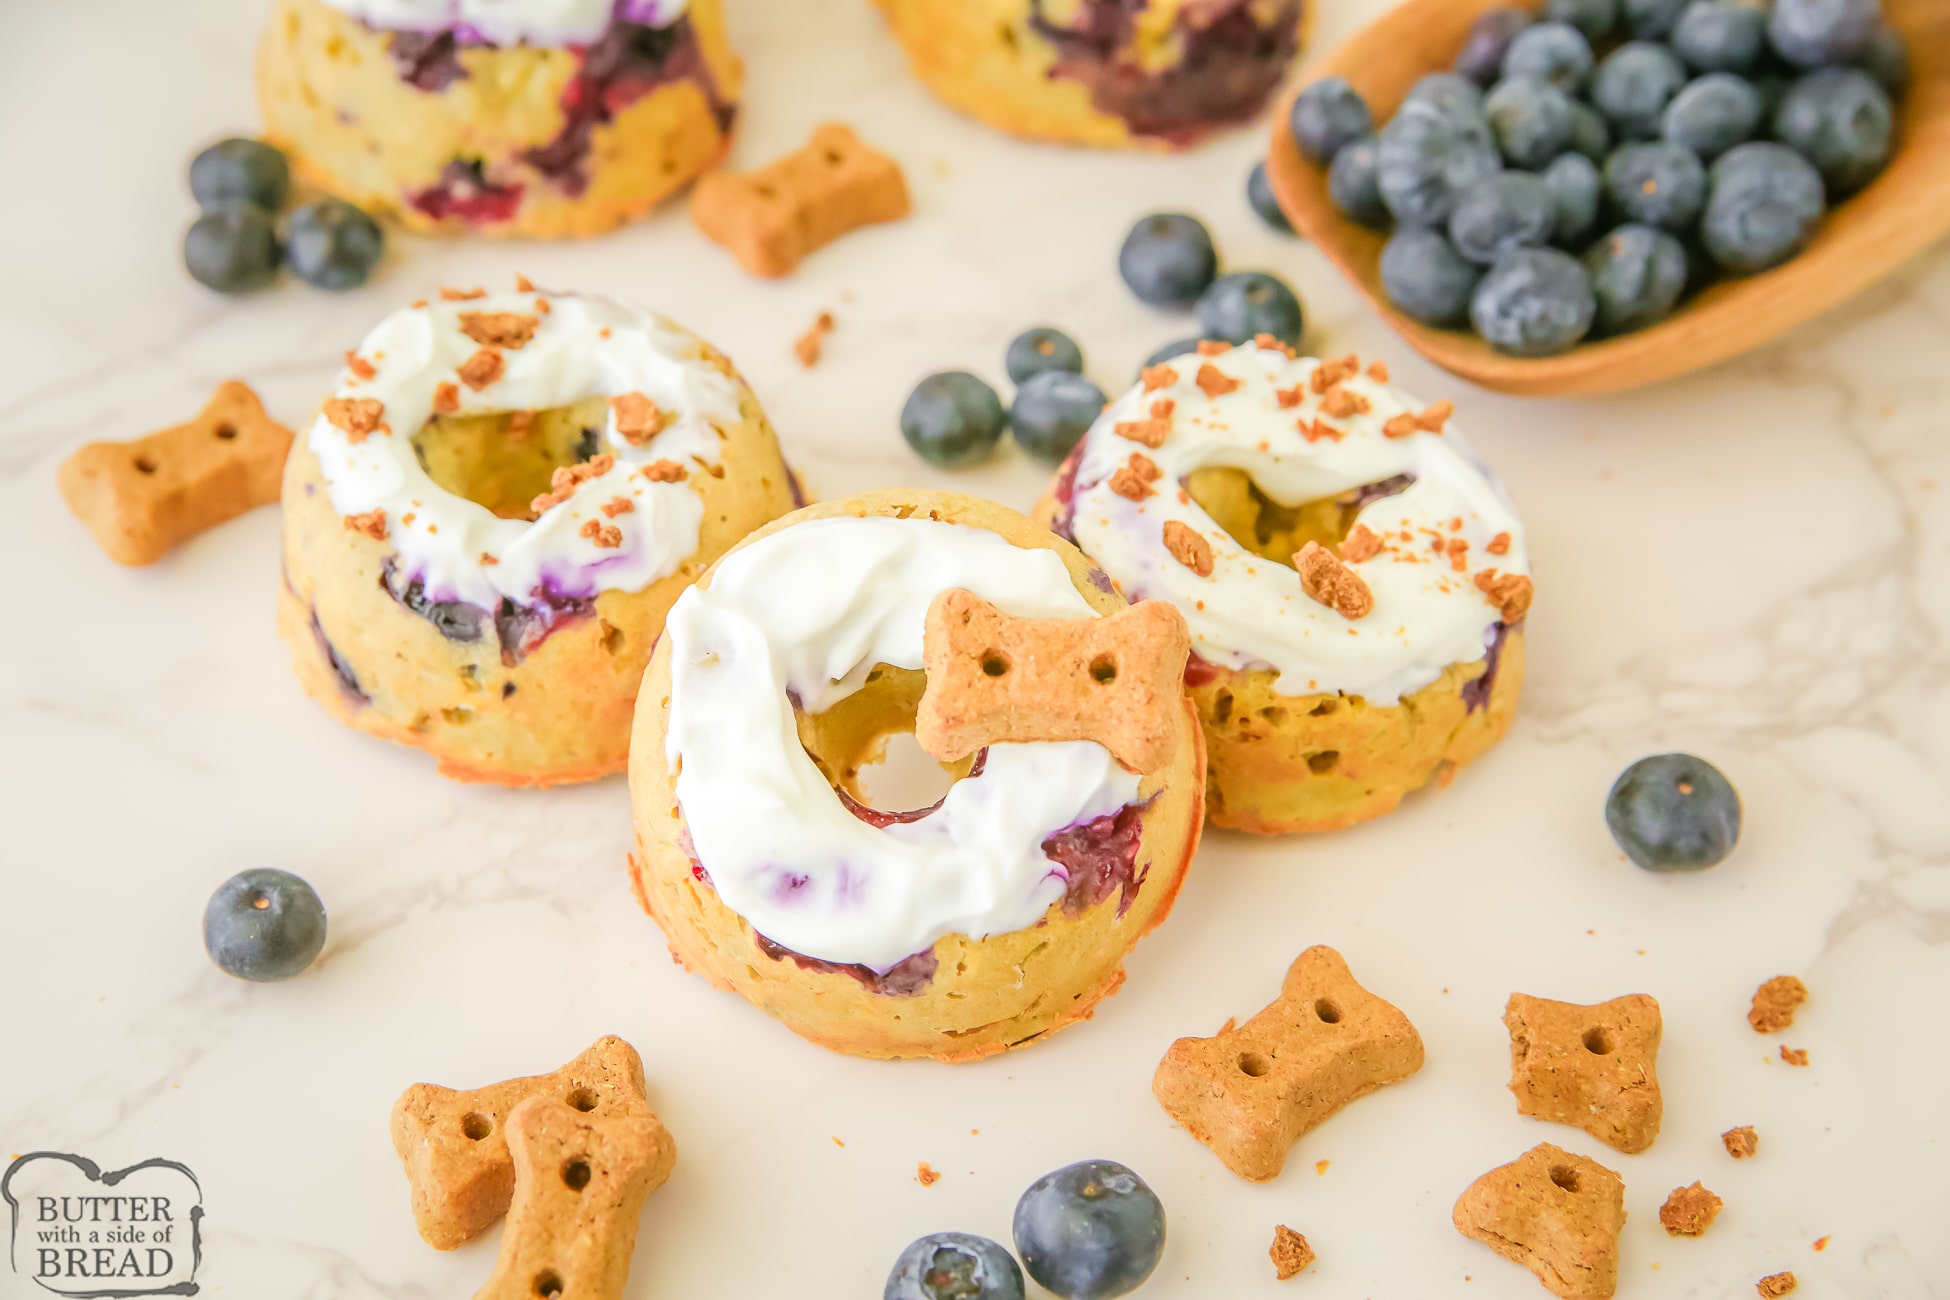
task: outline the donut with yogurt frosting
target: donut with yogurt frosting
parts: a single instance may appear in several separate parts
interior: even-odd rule
[[[963,587],[1015,618],[1093,618],[1125,607],[1077,551],[1013,510],[952,493],[894,490],[811,506],[774,523],[731,550],[675,605],[643,683],[630,765],[638,848],[630,863],[636,892],[683,965],[745,998],[811,1041],[853,1055],[971,1060],[1018,1046],[1083,1018],[1121,983],[1123,955],[1170,911],[1201,832],[1203,788],[1201,735],[1189,708],[1174,708],[1169,761],[1146,775],[1125,771],[1097,741],[996,743],[949,769],[954,780],[937,804],[906,812],[871,808],[859,776],[895,733],[911,730],[923,687],[923,630],[929,605],[942,592]]]
[[[596,297],[526,288],[492,295],[450,292],[391,314],[350,351],[333,391],[295,443],[284,474],[284,584],[278,621],[306,690],[348,725],[431,752],[447,776],[515,785],[548,785],[594,778],[624,767],[637,685],[672,602],[709,563],[750,531],[801,503],[758,400],[724,357],[670,320]]]
[[[1524,667],[1523,621],[1532,594],[1524,528],[1505,492],[1465,441],[1447,404],[1418,404],[1387,382],[1383,366],[1361,369],[1357,358],[1299,359],[1273,339],[1233,348],[1216,343],[1147,370],[1141,382],[1106,409],[1060,471],[1037,516],[1088,554],[1130,598],[1168,599],[1186,615],[1194,643],[1186,682],[1200,713],[1208,747],[1208,814],[1216,825],[1269,833],[1340,828],[1389,812],[1410,790],[1450,777],[1500,738],[1512,717]]]
[[[288,152],[303,179],[370,210],[390,212],[410,230],[545,238],[594,236],[641,216],[717,162],[728,148],[742,83],[742,67],[728,45],[719,0],[279,0],[257,54],[257,83],[267,137]]]

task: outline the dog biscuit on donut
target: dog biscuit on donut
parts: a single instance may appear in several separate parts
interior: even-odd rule
[[[1215,347],[1148,369],[1138,387],[1108,407],[1062,467],[1037,516],[1088,554],[1130,599],[1166,599],[1186,614],[1194,646],[1186,678],[1208,740],[1208,814],[1216,825],[1269,834],[1343,827],[1383,814],[1418,786],[1447,779],[1501,738],[1513,715],[1524,667],[1523,621],[1533,596],[1523,526],[1502,489],[1456,431],[1448,404],[1416,404],[1355,361],[1300,359],[1270,339],[1234,348]],[[1148,492],[1130,494],[1122,478],[1138,445],[1152,470]]]

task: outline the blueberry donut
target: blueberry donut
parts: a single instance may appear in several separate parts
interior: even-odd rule
[[[453,294],[394,313],[351,351],[332,396],[294,444],[284,477],[284,586],[278,619],[305,689],[350,726],[430,752],[453,778],[513,785],[549,785],[595,778],[624,767],[637,688],[672,601],[708,564],[751,530],[793,509],[797,490],[758,402],[724,356],[663,318],[593,297],[526,289],[487,297]]]
[[[1384,367],[1298,358],[1267,336],[1239,348],[1214,343],[1146,370],[1140,385],[1108,407],[1067,461],[1037,512],[1059,535],[1072,539],[1130,596],[1169,600],[1184,613],[1193,634],[1187,683],[1205,729],[1208,754],[1208,813],[1215,825],[1266,833],[1330,829],[1377,817],[1431,779],[1444,782],[1502,736],[1514,711],[1524,668],[1523,622],[1532,591],[1523,527],[1502,489],[1455,429],[1447,402],[1422,407],[1388,384]]]
[[[258,56],[258,87],[267,136],[289,153],[303,179],[368,209],[393,212],[409,229],[531,237],[590,237],[637,218],[717,162],[728,147],[743,71],[728,45],[718,0],[279,0]]]
[[[1201,833],[1203,785],[1200,730],[1176,688],[1160,709],[1161,764],[1142,775],[1124,769],[1097,740],[994,742],[946,770],[947,793],[928,808],[893,811],[872,808],[861,776],[897,734],[914,731],[925,688],[923,627],[936,596],[963,588],[1016,618],[1089,619],[1126,609],[1076,549],[1002,506],[945,492],[888,490],[808,507],[758,532],[725,555],[674,608],[642,686],[630,767],[638,849],[630,861],[636,892],[683,964],[826,1047],[855,1056],[969,1061],[1021,1045],[1083,1018],[1123,981],[1123,956],[1171,910]]]
[[[950,106],[1017,136],[1088,146],[1182,148],[1195,143],[1215,130],[1255,119],[1284,79],[1298,51],[1313,0],[879,0],[919,79]]]

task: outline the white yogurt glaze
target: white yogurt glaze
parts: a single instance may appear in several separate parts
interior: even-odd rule
[[[1438,678],[1448,665],[1482,660],[1500,614],[1472,579],[1480,570],[1528,574],[1523,527],[1505,494],[1449,421],[1443,431],[1388,438],[1383,427],[1392,417],[1424,410],[1396,389],[1363,373],[1344,379],[1339,387],[1368,401],[1367,413],[1330,417],[1309,382],[1321,361],[1291,358],[1279,349],[1248,345],[1213,356],[1184,355],[1167,362],[1177,380],[1150,392],[1139,385],[1108,407],[1086,436],[1075,478],[1072,527],[1078,544],[1132,598],[1167,599],[1185,614],[1198,656],[1231,669],[1270,668],[1279,674],[1275,689],[1289,695],[1341,692],[1387,706]],[[1213,465],[1242,469],[1272,501],[1291,507],[1409,474],[1416,480],[1405,491],[1370,502],[1355,520],[1387,540],[1387,550],[1351,566],[1375,596],[1373,612],[1354,621],[1304,595],[1294,569],[1257,556],[1237,543],[1180,486],[1193,471]],[[1212,546],[1213,573],[1203,578],[1167,553],[1161,532],[1174,519],[1193,529]],[[1140,503],[1113,492],[1108,481],[1135,451],[1161,470],[1155,493]],[[1173,403],[1169,433],[1155,450],[1116,433],[1118,423],[1143,420],[1160,399]],[[1240,383],[1235,390],[1210,397],[1196,382],[1203,364]],[[1467,543],[1462,572],[1430,548],[1437,538]],[[1301,422],[1325,421],[1344,436],[1308,440]],[[1299,386],[1305,395],[1297,406],[1281,406],[1277,393]],[[1504,554],[1488,552],[1498,534],[1508,535]]]
[[[600,37],[614,17],[649,26],[668,26],[684,14],[688,0],[323,0],[328,5],[377,29],[420,32],[454,31],[464,39],[499,46],[528,45],[549,48],[590,44]]]
[[[1054,551],[1018,547],[984,528],[917,519],[831,517],[790,527],[725,556],[707,587],[686,590],[667,618],[672,683],[666,753],[694,850],[720,899],[768,939],[805,956],[885,970],[952,933],[982,937],[1032,926],[1066,891],[1066,870],[1043,853],[1042,842],[1058,830],[1116,812],[1136,798],[1139,782],[1094,741],[991,745],[982,774],[955,782],[939,808],[916,821],[876,828],[847,810],[798,740],[792,700],[817,713],[858,690],[875,664],[920,669],[926,611],[940,591],[965,587],[1017,617],[1096,617]]]
[[[673,572],[696,550],[703,508],[695,483],[705,464],[721,467],[722,437],[715,426],[740,420],[740,385],[705,360],[702,340],[661,317],[599,298],[531,290],[404,308],[381,321],[354,350],[375,372],[366,379],[347,366],[332,396],[380,401],[391,433],[375,431],[358,442],[321,413],[306,432],[335,510],[348,517],[383,509],[403,579],[421,578],[429,600],[458,600],[490,610],[504,597],[529,605],[541,592],[584,598],[606,590],[635,591]],[[456,388],[460,415],[559,407],[592,397],[642,393],[662,410],[668,425],[641,448],[618,435],[614,410],[607,412],[601,449],[614,463],[532,521],[506,519],[435,484],[418,461],[411,438],[433,415],[436,391],[445,383]],[[538,319],[534,334],[523,346],[503,348],[504,373],[478,392],[459,379],[459,370],[482,346],[461,331],[461,317],[473,313],[507,312]],[[676,462],[688,471],[683,482],[652,482],[637,471],[660,459]],[[581,534],[591,520],[620,534],[620,545],[608,548]],[[601,507],[622,497],[630,511],[607,516]]]

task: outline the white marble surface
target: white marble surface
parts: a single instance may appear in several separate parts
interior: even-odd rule
[[[0,276],[0,574],[0,786],[7,827],[0,902],[0,1155],[55,1147],[115,1166],[159,1155],[186,1162],[203,1180],[207,1292],[262,1298],[467,1296],[489,1273],[494,1237],[444,1256],[417,1241],[384,1123],[393,1096],[419,1078],[465,1085],[554,1066],[606,1031],[637,1042],[683,1158],[646,1213],[630,1296],[867,1298],[910,1237],[950,1226],[1006,1238],[1013,1199],[1035,1175],[1070,1159],[1109,1154],[1142,1170],[1169,1206],[1171,1242],[1145,1297],[1279,1296],[1265,1252],[1275,1222],[1306,1232],[1322,1260],[1290,1293],[1332,1299],[1541,1295],[1530,1278],[1449,1227],[1451,1201],[1475,1175],[1546,1139],[1597,1155],[1628,1182],[1621,1298],[1748,1296],[1758,1276],[1792,1268],[1810,1298],[1949,1295],[1945,1002],[1950,986],[1950,256],[1942,246],[1851,306],[1752,356],[1686,381],[1599,402],[1523,402],[1465,389],[1411,357],[1310,250],[1261,229],[1239,195],[1254,135],[1173,160],[1088,155],[1009,144],[936,108],[909,80],[864,0],[731,0],[752,79],[740,160],[770,157],[824,115],[848,117],[906,162],[918,202],[913,220],[838,244],[783,284],[754,284],[673,212],[584,248],[407,242],[367,289],[335,298],[292,285],[244,303],[211,298],[178,270],[186,160],[203,141],[254,123],[247,64],[263,0],[0,4],[0,171],[12,179]],[[143,572],[113,567],[58,502],[54,468],[84,438],[129,436],[185,418],[221,377],[244,376],[287,423],[306,416],[350,343],[382,312],[441,283],[506,282],[515,271],[655,303],[735,354],[820,494],[893,483],[949,484],[1026,506],[1042,476],[1017,458],[952,479],[915,463],[894,430],[899,401],[921,372],[954,365],[996,376],[1011,332],[1044,319],[1072,330],[1109,386],[1185,324],[1133,306],[1111,264],[1127,222],[1159,206],[1208,217],[1234,267],[1270,266],[1301,287],[1317,348],[1383,356],[1412,390],[1447,398],[1527,510],[1539,582],[1528,698],[1510,739],[1451,788],[1353,834],[1269,842],[1210,835],[1173,920],[1134,954],[1128,986],[1090,1023],[1026,1052],[973,1067],[868,1064],[827,1055],[677,969],[626,891],[624,783],[517,795],[444,783],[423,757],[340,730],[298,691],[272,627],[277,515],[264,509]],[[1164,1118],[1147,1085],[1166,1043],[1259,1008],[1295,952],[1329,942],[1422,1029],[1429,1065],[1305,1137],[1279,1182],[1248,1187]],[[1500,1010],[1512,989],[1582,1001],[1645,990],[1664,1004],[1666,1126],[1651,1152],[1629,1157],[1513,1112]],[[1642,875],[1609,845],[1599,806],[1620,766],[1668,747],[1710,756],[1743,791],[1748,834],[1731,862],[1691,879]],[[334,937],[318,969],[287,986],[244,987],[208,965],[197,927],[210,888],[258,863],[305,874],[329,901]],[[1815,996],[1786,1040],[1811,1052],[1809,1069],[1783,1067],[1742,1019],[1753,986],[1783,971],[1803,975]],[[1699,1178],[1728,1202],[1708,1237],[1668,1240],[1654,1214],[1668,1189]],[[840,319],[824,364],[802,371],[789,344],[822,307]],[[1760,1128],[1761,1157],[1735,1165],[1716,1135],[1742,1122]],[[1323,42],[1383,7],[1346,0],[1323,15]],[[0,1267],[0,1296],[43,1294]]]

